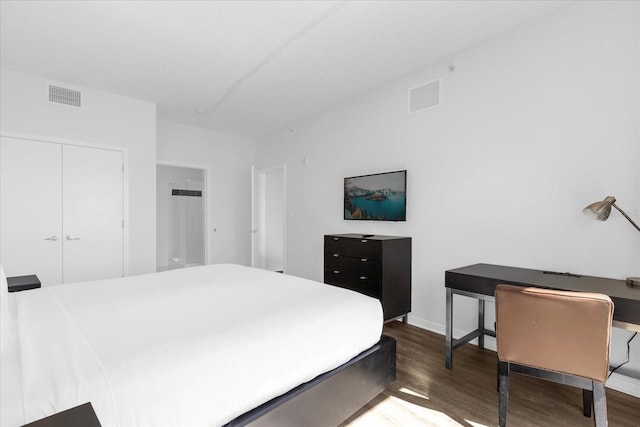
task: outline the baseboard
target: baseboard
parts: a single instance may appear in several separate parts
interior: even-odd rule
[[[628,376],[617,372],[613,373],[606,383],[606,387],[627,394],[640,398],[640,374],[634,371],[630,371]],[[408,319],[408,323],[412,325],[441,335],[445,335],[445,325],[420,318],[409,313]],[[494,337],[485,337],[485,348],[496,351],[496,342]],[[459,337],[463,336],[470,331],[458,330],[454,328],[453,337]],[[469,344],[477,345],[477,340],[472,340]],[[443,352],[443,369],[444,367],[444,350]],[[455,352],[454,359],[455,361]]]
[[[637,397],[640,397],[640,379],[625,375],[615,372],[609,378],[606,383],[606,387],[627,394]]]

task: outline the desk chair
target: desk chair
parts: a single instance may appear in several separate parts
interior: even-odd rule
[[[613,303],[608,296],[600,294],[551,290],[507,285],[498,285],[495,292],[496,314],[496,331],[498,355],[499,385],[499,427],[506,426],[509,380],[509,372],[517,372],[581,388],[583,392],[584,415],[590,416],[592,403],[596,427],[607,426],[607,410],[604,384],[608,373],[610,338],[613,310]]]

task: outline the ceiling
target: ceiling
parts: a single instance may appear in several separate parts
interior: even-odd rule
[[[561,5],[558,1],[137,1],[2,1],[0,5],[0,59],[2,67],[69,83],[115,93],[156,103],[159,119],[248,136],[260,136],[291,125],[305,116],[321,111],[431,63],[438,61]]]

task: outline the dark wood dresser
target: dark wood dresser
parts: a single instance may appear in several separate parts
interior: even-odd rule
[[[353,290],[379,299],[382,304],[385,321],[403,316],[406,323],[406,316],[411,310],[411,238],[407,237],[353,234],[324,235],[324,282],[333,285]]]

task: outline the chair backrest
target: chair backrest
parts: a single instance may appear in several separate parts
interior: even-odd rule
[[[605,382],[608,373],[610,338],[613,310],[613,303],[609,297],[602,294],[562,291],[507,285],[498,285],[495,292],[496,310],[496,334],[499,360],[566,374],[576,375],[601,382]]]

